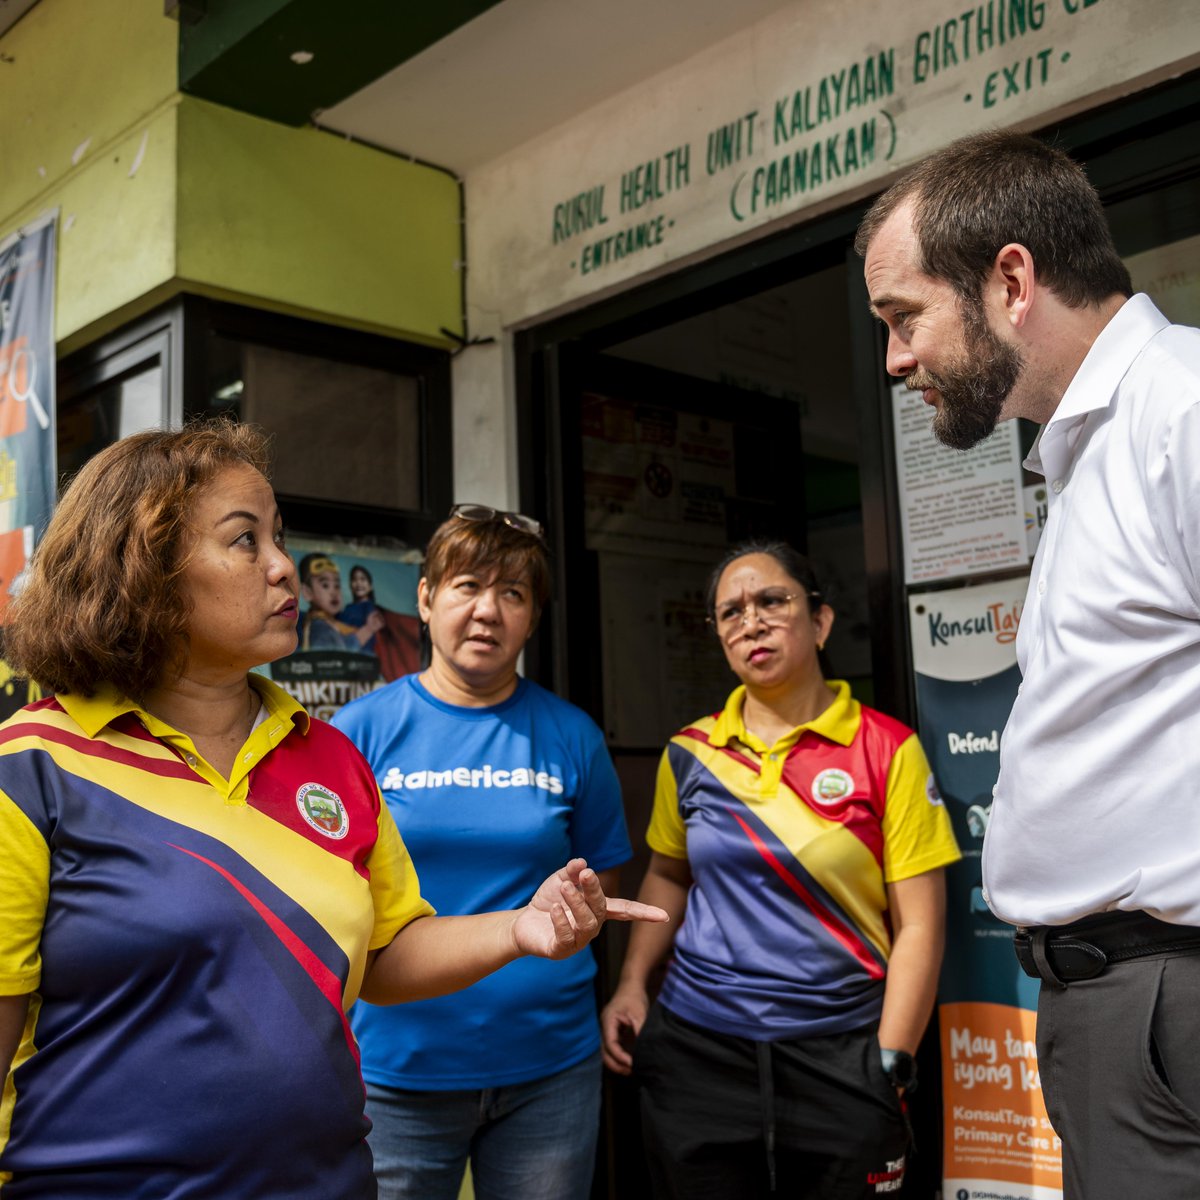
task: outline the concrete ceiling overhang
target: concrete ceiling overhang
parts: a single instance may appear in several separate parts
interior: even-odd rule
[[[603,0],[438,0],[437,4],[371,0],[336,6],[325,0],[206,0],[204,16],[194,25],[181,25],[180,86],[186,92],[288,124],[313,122],[326,129],[463,174],[635,84],[752,25],[773,11],[813,2],[795,0]]]
[[[187,0],[175,14],[180,17],[179,84],[181,91],[292,126],[308,124],[316,113],[337,104],[497,4],[501,0],[439,0],[435,3],[399,3],[395,0],[357,0],[350,4],[332,4],[327,0]]]

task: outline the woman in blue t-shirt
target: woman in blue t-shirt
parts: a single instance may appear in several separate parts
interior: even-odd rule
[[[541,526],[531,518],[478,505],[459,505],[429,543],[417,605],[431,642],[430,665],[346,706],[334,720],[365,754],[420,872],[423,894],[442,915],[481,913],[509,906],[508,896],[525,899],[565,854],[586,857],[607,889],[630,854],[618,782],[600,730],[582,711],[517,675],[517,659],[533,631],[549,591],[549,570]],[[517,964],[455,996],[409,1004],[401,1014],[359,1003],[351,1018],[361,1048],[380,1200],[455,1200],[469,1158],[478,1195],[493,1200],[574,1200],[590,1193],[599,1118],[601,1064],[593,988],[594,959],[580,956],[546,970]]]

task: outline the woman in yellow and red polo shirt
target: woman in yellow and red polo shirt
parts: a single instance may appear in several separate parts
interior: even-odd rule
[[[607,917],[663,916],[606,896],[581,857],[556,872],[517,911],[435,917],[370,768],[348,739],[250,668],[293,653],[297,643],[297,581],[267,470],[267,437],[253,428],[219,420],[136,434],[105,449],[80,470],[61,500],[5,622],[5,658],[55,696],[22,709],[0,728],[0,1187],[4,1200],[97,1200],[101,1197],[253,1197],[257,1200],[368,1200],[376,1195],[358,1050],[345,1013],[359,994],[375,1003],[393,1003],[453,992],[525,954],[562,960],[590,941]]]
[[[653,854],[639,897],[670,912],[670,925],[634,928],[617,992],[602,1014],[606,1065],[639,1078],[646,1143],[656,1196],[744,1200],[759,1196],[857,1198],[900,1190],[908,1141],[901,1094],[916,1081],[912,1057],[931,1013],[943,946],[944,866],[959,858],[949,820],[914,732],[851,698],[847,683],[825,680],[818,659],[835,617],[807,560],[784,542],[750,542],[735,548],[711,575],[707,599],[710,619],[740,684],[719,714],[700,719],[671,738],[661,760],[647,839]],[[658,1002],[651,1008],[646,985],[655,966],[674,951]]]

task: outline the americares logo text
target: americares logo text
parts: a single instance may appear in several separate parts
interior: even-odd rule
[[[532,767],[498,768],[486,763],[480,768],[461,766],[437,770],[418,770],[405,773],[400,767],[390,767],[379,783],[383,791],[412,790],[443,787],[480,788],[534,787],[558,796],[564,792],[563,782],[559,777]]]

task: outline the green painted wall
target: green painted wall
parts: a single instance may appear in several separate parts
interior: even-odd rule
[[[294,129],[185,96],[179,106],[178,273],[191,289],[259,299],[274,307],[307,314],[333,314],[343,321],[436,344],[449,344],[439,328],[461,331],[459,188],[453,177],[314,129]]]
[[[0,237],[47,209],[60,207],[57,329],[60,340],[156,288],[173,275],[176,138],[175,133],[175,61],[177,30],[153,0],[42,0],[0,40]],[[144,138],[146,147],[136,170],[132,171]]]
[[[462,331],[458,185],[447,175],[314,130],[285,127],[179,94],[176,85],[179,26],[163,16],[161,0],[42,0],[0,40],[0,238],[49,208],[60,208],[56,330],[61,352],[69,351],[185,289],[440,345],[450,344],[439,328]]]
[[[162,16],[162,5],[151,0],[42,0],[0,39],[0,162],[0,215],[6,218],[44,191],[95,162],[106,144],[132,130],[175,92],[176,25]],[[87,140],[90,144],[77,165],[72,166],[72,155]]]

